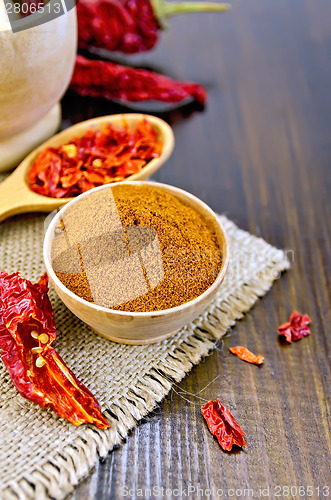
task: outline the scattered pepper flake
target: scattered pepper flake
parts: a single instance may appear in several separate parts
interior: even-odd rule
[[[240,359],[249,363],[260,365],[264,362],[264,357],[261,355],[256,355],[250,351],[245,347],[241,346],[230,347],[230,352],[234,354],[240,358]]]
[[[306,314],[302,314],[295,310],[292,313],[289,319],[289,322],[287,322],[278,327],[278,332],[280,336],[285,337],[285,340],[290,343],[293,341],[297,341],[311,333],[309,327],[308,329],[308,325],[311,321],[311,318]]]
[[[244,437],[245,433],[230,411],[222,405],[219,399],[215,401],[209,401],[205,406],[201,407],[202,413],[206,421],[210,431],[217,439],[223,450],[231,451],[233,445],[243,446],[247,447],[247,445]]]
[[[142,168],[154,158],[160,157],[163,146],[162,142],[158,140],[158,132],[147,119],[143,118],[132,130],[124,119],[122,128],[117,128],[109,124],[102,130],[89,130],[81,137],[72,138],[68,143],[55,148],[50,147],[41,152],[29,170],[28,177],[28,182],[30,189],[38,193],[49,197],[58,198],[74,197],[95,187],[122,180],[131,175],[140,172]]]

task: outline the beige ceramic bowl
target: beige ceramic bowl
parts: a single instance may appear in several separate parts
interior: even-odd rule
[[[220,249],[222,253],[222,263],[221,268],[214,282],[205,292],[195,299],[174,308],[152,312],[126,312],[114,310],[99,306],[82,299],[67,289],[57,277],[52,267],[50,255],[55,227],[59,225],[60,218],[70,206],[83,197],[87,196],[94,191],[109,188],[109,185],[97,188],[81,195],[61,209],[52,221],[46,233],[44,244],[44,260],[47,272],[58,295],[71,311],[100,335],[114,341],[127,344],[147,344],[160,341],[176,333],[185,325],[201,314],[216,294],[225,276],[229,260],[228,240],[225,231],[213,211],[202,201],[187,192],[173,186],[152,182],[130,182],[130,184],[142,185],[146,184],[163,189],[189,204],[213,224],[216,232]]]

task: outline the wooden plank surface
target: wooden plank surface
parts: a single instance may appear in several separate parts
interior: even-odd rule
[[[172,157],[154,178],[188,190],[203,199],[216,211],[225,213],[241,227],[264,238],[274,245],[288,249],[293,262],[291,269],[217,347],[213,354],[200,363],[148,418],[141,422],[122,446],[115,450],[70,496],[70,500],[140,498],[149,498],[148,489],[158,488],[150,498],[174,497],[207,498],[327,498],[325,486],[331,487],[330,467],[331,455],[328,399],[330,384],[331,194],[331,24],[331,4],[329,0],[235,0],[231,13],[178,16],[170,21],[170,31],[164,34],[156,51],[133,58],[133,62],[156,68],[173,77],[201,81],[209,91],[209,104],[202,113],[189,106],[185,110],[159,114],[173,125],[177,146]],[[233,412],[247,434],[248,450],[224,453],[207,430],[200,413],[200,402],[218,397]],[[64,117],[63,126],[93,116],[124,111],[122,107],[102,101],[79,98],[69,92],[63,101]],[[310,315],[312,319],[312,335],[293,345],[283,347],[277,340],[277,328],[295,308]],[[227,351],[230,345],[244,344],[267,359],[262,368],[245,364]],[[276,487],[295,487],[289,492]]]

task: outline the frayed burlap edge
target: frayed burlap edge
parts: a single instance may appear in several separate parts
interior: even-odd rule
[[[276,274],[290,268],[284,253],[284,258],[267,266],[253,281],[242,286],[221,303],[213,303],[199,320],[188,326],[189,334],[172,353],[162,360],[156,362],[152,370],[147,374],[121,398],[104,412],[110,422],[111,428],[105,431],[101,431],[91,426],[88,438],[79,438],[49,459],[43,466],[2,491],[1,496],[2,500],[55,499],[60,500],[66,497],[74,488],[91,470],[100,458],[104,458],[115,446],[120,444],[131,429],[159,403],[171,391],[172,381],[179,382],[190,370],[197,363],[213,349],[217,340],[222,337],[235,322],[242,317],[253,306],[257,299],[267,292],[276,278]]]

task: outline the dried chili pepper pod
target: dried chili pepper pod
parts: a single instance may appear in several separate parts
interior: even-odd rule
[[[167,18],[173,15],[186,12],[207,11],[225,11],[231,8],[228,4],[198,1],[194,2],[166,2],[162,0],[80,0],[77,5],[78,29],[78,44],[81,49],[93,47],[103,48],[112,51],[118,51],[128,54],[151,50],[155,45],[158,39],[158,33],[165,25]]]
[[[217,397],[216,401],[208,401],[205,406],[201,407],[202,413],[206,421],[210,431],[217,439],[222,448],[227,451],[231,451],[233,446],[236,445],[240,447],[244,446],[247,447],[247,445],[244,437],[245,433],[230,411],[224,406],[222,404]]]
[[[109,61],[93,60],[88,59],[78,54],[76,60],[76,64],[70,87],[74,91],[83,96],[98,97],[103,97],[107,99],[117,99],[128,102],[137,102],[149,100],[155,100],[170,103],[182,103],[192,99],[201,105],[205,104],[207,98],[207,94],[205,90],[201,85],[191,82],[177,81],[149,70],[129,67],[113,63]]]
[[[102,414],[98,402],[88,389],[84,386],[66,366],[61,358],[51,346],[56,336],[53,310],[47,294],[49,281],[45,273],[36,284],[22,278],[19,273],[8,274],[1,271],[0,276],[0,346],[2,350],[1,357],[18,392],[24,397],[44,407],[51,407],[59,415],[77,426],[83,423],[91,423],[100,428],[106,428],[110,426]]]

